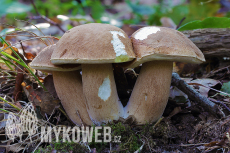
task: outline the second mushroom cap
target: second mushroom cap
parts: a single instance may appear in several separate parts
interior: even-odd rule
[[[169,95],[173,65],[173,61],[177,61],[181,62],[198,64],[204,62],[205,60],[204,56],[197,46],[183,34],[179,31],[168,28],[151,26],[142,28],[135,32],[131,37],[133,47],[137,57],[134,61],[128,63],[126,66],[133,68],[138,66],[142,64],[141,70],[136,82],[127,106],[125,108],[125,113],[124,117],[134,116],[136,120],[137,124],[144,124],[148,122],[152,123],[156,121],[160,118],[163,113],[167,103]]]

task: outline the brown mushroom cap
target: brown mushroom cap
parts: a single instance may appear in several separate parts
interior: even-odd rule
[[[53,73],[53,78],[55,89],[59,98],[60,99],[63,106],[70,119],[76,124],[80,126],[81,124],[91,125],[93,124],[91,120],[87,111],[85,98],[83,95],[82,83],[82,79],[79,71],[75,71],[81,68],[82,67],[78,64],[68,65],[60,65],[56,66],[51,63],[50,60],[52,54],[56,47],[55,43],[52,45],[47,47],[42,50],[35,58],[32,62],[31,65],[32,68],[44,71]]]
[[[181,62],[198,64],[204,62],[205,60],[204,56],[198,47],[182,33],[176,30],[168,28],[163,27],[149,26],[150,27],[145,27],[138,30],[134,33],[132,34],[131,39],[133,44],[134,52],[135,52],[137,57],[134,61],[130,62],[128,67],[134,68],[141,64],[145,62],[157,60],[172,61],[176,61]]]
[[[34,59],[30,65],[31,68],[39,70],[48,72],[57,71],[71,71],[78,70],[82,67],[81,66],[76,64],[68,65],[59,65],[57,66],[51,63],[50,59],[52,54],[56,47],[56,44],[55,44],[48,46],[43,49]]]
[[[108,24],[93,23],[87,24],[74,27],[65,33],[58,42],[56,49],[52,55],[51,60],[52,63],[58,65],[58,64],[85,63],[89,64],[102,63],[117,63],[130,61],[134,59],[135,57],[130,40],[124,31],[114,26]]]
[[[142,67],[136,82],[129,101],[124,110],[124,118],[131,116],[135,118],[137,124],[141,125],[147,122],[151,123],[157,121],[162,115],[167,104],[169,95],[173,65],[173,61],[177,61],[189,63],[200,63],[205,61],[204,57],[202,53],[186,36],[179,32],[175,30],[167,28],[151,26],[152,27],[145,27],[140,29],[131,36],[131,40],[137,57],[134,61],[128,63],[123,66],[135,67],[143,63]]]
[[[94,124],[99,125],[103,123],[107,123],[116,120],[123,116],[124,112],[123,107],[121,103],[118,99],[113,73],[113,68],[111,63],[120,63],[130,61],[135,58],[135,54],[132,47],[131,41],[128,37],[123,30],[114,26],[108,24],[92,23],[75,27],[65,33],[58,42],[56,50],[53,53],[51,57],[51,62],[56,65],[61,64],[71,64],[78,63],[82,64],[82,69],[83,91],[87,104],[87,108],[90,117]]]

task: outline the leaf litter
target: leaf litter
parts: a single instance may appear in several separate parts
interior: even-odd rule
[[[188,101],[186,95],[181,93],[181,91],[176,91],[173,99],[169,99],[168,104],[161,120],[156,125],[146,125],[137,127],[132,124],[122,123],[120,128],[127,130],[122,136],[124,137],[123,142],[124,146],[117,144],[112,144],[113,151],[114,150],[126,153],[127,147],[133,147],[134,150],[141,148],[142,152],[215,152],[219,150],[227,151],[230,147],[230,141],[229,137],[230,129],[230,112],[220,105],[219,106],[226,115],[226,116],[220,119],[205,111],[203,107],[192,101]],[[30,74],[24,73],[24,78],[22,83],[23,93],[21,100],[25,99],[28,101],[33,102],[37,114],[37,110],[41,114],[43,119],[47,119],[51,124],[66,125],[73,125],[70,121],[66,120],[66,116],[56,108],[60,108],[60,101],[57,96],[53,84],[52,76],[36,71],[39,76],[39,80],[43,82],[48,91],[44,91],[37,83]],[[217,86],[222,86],[223,80],[214,79],[218,75],[212,74],[212,79],[208,78],[198,79],[187,79],[187,83],[189,84],[205,97],[209,97],[211,96],[219,101],[226,102],[226,106],[230,107],[228,97],[218,94],[221,89]],[[126,95],[124,90],[120,90],[118,94],[123,96],[122,100],[125,104],[138,76],[139,71],[141,67],[134,70],[127,70],[124,74],[117,70],[115,76],[121,76],[125,80],[119,80],[119,77],[118,77],[116,82],[118,87],[127,86],[126,91]],[[2,93],[12,95],[13,90],[2,90],[10,87],[15,88],[15,80],[9,79],[7,77],[18,78],[13,71],[3,69],[1,72],[2,77],[1,86]],[[13,147],[7,151],[13,151],[17,152],[25,148],[23,147],[31,148],[28,146],[21,146],[16,143],[16,148]],[[25,47],[32,53],[33,49],[29,49],[33,43],[26,45],[26,42],[23,42]],[[107,145],[99,152],[108,152],[110,147]],[[184,96],[186,101],[182,102],[176,99],[179,96]],[[23,55],[28,59],[32,61],[33,57],[28,51],[28,56]],[[45,45],[39,41],[33,40],[37,43],[38,41],[40,46]],[[32,150],[37,147],[37,145],[33,145]],[[201,65],[200,67],[205,67],[205,65]],[[0,106],[4,106],[2,102]],[[135,140],[135,146],[133,146]],[[46,146],[42,145],[40,146],[44,147]],[[11,109],[8,105],[7,107]],[[92,148],[91,150],[96,150]]]

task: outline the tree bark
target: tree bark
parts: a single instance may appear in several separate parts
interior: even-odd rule
[[[192,42],[196,44],[198,48],[202,51],[206,58],[207,57],[229,57],[230,55],[230,28],[209,28],[205,29],[198,29],[185,31],[181,32],[184,33]]]

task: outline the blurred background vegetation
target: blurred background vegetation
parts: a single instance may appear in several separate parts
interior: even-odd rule
[[[61,25],[66,30],[78,25],[90,22],[108,23],[119,27],[123,27],[126,25],[161,25],[165,22],[173,22],[172,24],[177,25],[184,19],[181,25],[185,24],[191,21],[198,20],[202,20],[208,17],[230,17],[230,1],[226,0],[0,0],[0,22],[19,27],[25,26],[25,23],[15,19],[26,20],[35,24],[48,22],[44,20],[44,16]],[[1,30],[10,26],[1,25],[0,30]],[[166,21],[165,21],[163,17],[168,17]]]

